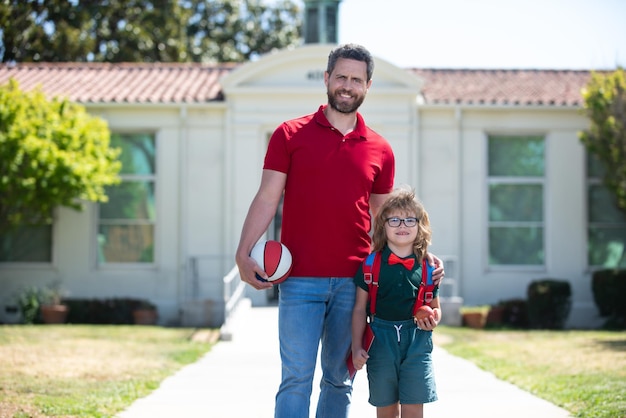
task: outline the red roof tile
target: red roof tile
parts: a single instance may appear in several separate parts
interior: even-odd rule
[[[222,100],[221,87],[218,79],[237,66],[233,64],[207,65],[197,64],[160,63],[156,64],[134,63],[113,64],[109,63],[22,63],[15,65],[3,65],[0,69],[0,84],[4,84],[13,76],[20,84],[20,89],[29,90],[40,85],[45,93],[51,96],[64,96],[73,101],[84,103],[203,103],[211,101]]]
[[[202,103],[224,100],[219,82],[220,78],[234,69],[239,64],[143,63],[21,63],[0,65],[0,84],[5,84],[11,76],[18,80],[22,89],[29,90],[41,85],[45,93],[51,96],[64,95],[73,101],[84,103],[162,103],[166,104],[187,103]],[[590,78],[590,71],[548,70],[516,70],[420,69],[407,69],[424,80],[423,95],[427,104],[500,105],[523,106],[535,105],[544,106],[581,106],[582,100],[580,92]]]
[[[424,79],[423,92],[426,103],[431,104],[503,105],[524,106],[532,105],[549,106],[582,106],[581,90],[590,79],[591,75],[590,71],[556,70],[473,70],[461,69],[457,70],[419,69],[412,69],[411,72]]]

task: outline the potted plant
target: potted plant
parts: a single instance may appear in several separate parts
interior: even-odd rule
[[[471,328],[475,328],[480,329],[485,327],[489,306],[473,306],[471,307],[462,307],[461,312],[463,325]]]
[[[30,286],[23,289],[16,297],[16,303],[22,319],[23,323],[28,324],[32,324],[39,321],[40,317],[40,312],[41,290],[34,286]]]
[[[52,285],[42,288],[31,286],[24,289],[16,298],[16,303],[21,315],[23,322],[27,324],[40,323],[42,322],[47,324],[60,323],[65,323],[69,309],[62,301],[62,294],[57,283],[53,283]]]
[[[146,300],[141,300],[136,306],[133,310],[133,315],[134,323],[138,325],[155,325],[157,321],[158,317],[158,313],[156,305]]]
[[[47,324],[60,324],[65,323],[69,310],[68,306],[62,302],[62,293],[60,290],[58,283],[54,283],[41,291],[40,309],[42,321]]]

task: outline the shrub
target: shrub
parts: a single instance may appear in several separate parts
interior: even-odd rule
[[[59,284],[55,282],[44,287],[31,286],[23,288],[16,296],[16,304],[22,318],[22,322],[26,324],[38,324],[43,323],[40,310],[42,305],[55,304],[60,304],[63,300],[61,296],[62,293],[59,289]]]
[[[486,327],[499,327],[504,325],[504,320],[505,308],[500,301],[500,303],[490,306],[488,312],[486,320]]]
[[[595,303],[602,317],[608,317],[606,326],[610,328],[624,328],[626,325],[626,270],[609,269],[595,271],[592,276],[592,290]]]
[[[527,290],[529,327],[533,328],[544,329],[563,329],[566,321],[571,309],[571,287],[568,281],[553,279],[542,279],[530,283]]]
[[[510,299],[508,300],[504,300],[499,303],[504,309],[502,320],[503,325],[518,328],[528,328],[528,313],[526,300],[522,299]]]
[[[127,298],[113,298],[109,299],[67,299],[66,303],[70,308],[70,313],[66,322],[77,324],[108,324],[117,325],[134,323],[132,312],[135,308],[150,303],[146,300]]]
[[[20,228],[30,225],[46,225],[52,223],[53,210],[61,205],[81,211],[85,201],[103,202],[107,200],[106,187],[120,183],[118,174],[121,169],[121,162],[117,159],[122,150],[110,147],[110,133],[106,120],[88,114],[85,107],[60,97],[49,99],[40,88],[23,92],[14,78],[6,83],[0,86],[0,141],[1,145],[0,168],[1,175],[0,188],[0,237],[11,236]],[[4,248],[0,248],[3,261],[17,261]]]
[[[22,317],[22,321],[26,324],[32,324],[41,322],[39,309],[41,304],[42,292],[39,288],[33,286],[24,289],[17,297],[17,305]]]

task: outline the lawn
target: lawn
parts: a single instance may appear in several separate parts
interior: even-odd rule
[[[0,418],[81,417],[111,417],[156,388],[163,379],[209,351],[217,333],[209,333],[211,342],[198,342],[191,338],[195,330],[144,326],[122,326],[52,325],[19,326],[0,326]],[[482,368],[571,412],[573,416],[589,418],[621,418],[626,416],[626,332],[588,331],[555,331],[481,330],[441,326],[435,332],[435,342],[455,355],[468,359]]]
[[[483,369],[571,412],[573,416],[589,418],[626,418],[626,332],[590,331],[567,331],[481,330],[441,326],[435,332],[435,341],[450,353],[471,361]]]
[[[135,400],[148,394],[156,388],[162,380],[187,364],[194,362],[210,349],[212,343],[191,338],[194,330],[143,326],[33,325],[29,326],[10,326],[0,326],[0,418],[33,418],[57,416],[68,417],[110,417],[123,410]]]

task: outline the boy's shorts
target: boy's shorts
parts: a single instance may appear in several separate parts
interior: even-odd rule
[[[432,338],[432,331],[422,331],[415,324],[413,320],[397,321],[390,321],[374,318],[372,325],[375,338],[366,364],[370,391],[369,403],[377,407],[384,407],[400,402],[400,404],[422,404],[437,401],[436,388],[431,355],[433,347]]]

